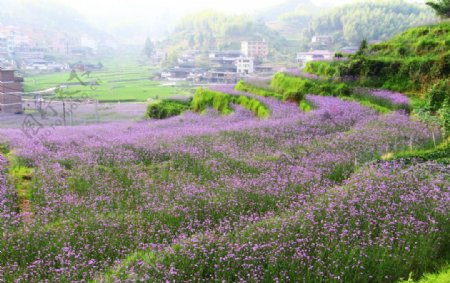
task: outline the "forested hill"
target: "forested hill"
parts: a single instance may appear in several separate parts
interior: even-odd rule
[[[68,33],[87,34],[94,36],[104,36],[105,33],[97,29],[88,23],[86,19],[79,13],[73,9],[60,3],[55,0],[42,0],[38,1],[28,0],[23,0],[19,1],[15,0],[0,0],[0,24],[5,25],[12,25],[32,29],[38,27],[43,30],[50,31],[58,31],[63,30]]]
[[[262,19],[268,22],[275,21],[281,18],[287,18],[291,15],[303,15],[301,16],[313,15],[320,12],[321,8],[314,4],[313,1],[307,0],[287,0],[287,1],[272,7],[266,9],[258,14],[258,18]]]
[[[395,0],[393,1],[365,1],[342,6],[331,10],[316,18],[311,23],[311,28],[314,34],[328,34],[333,35],[335,42],[340,42],[353,45],[358,44],[365,38],[370,40],[371,39],[385,40],[403,31],[412,26],[422,25],[435,20],[432,10],[423,5],[412,4],[402,0]]]
[[[284,42],[284,38],[277,33],[271,30],[261,21],[256,21],[244,15],[239,16],[223,14],[211,11],[204,11],[186,17],[179,23],[165,45],[173,48],[186,49],[210,50],[231,49],[240,49],[240,42],[243,40],[266,40],[271,43],[272,47],[281,47]]]

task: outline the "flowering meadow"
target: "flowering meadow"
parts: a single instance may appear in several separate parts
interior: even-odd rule
[[[355,91],[355,96],[365,99],[390,109],[396,110],[400,110],[411,111],[411,104],[410,99],[403,94],[386,90],[376,89],[368,89],[360,88]]]
[[[449,259],[450,225],[450,167],[435,162],[375,161],[387,153],[431,146],[440,135],[438,130],[412,119],[402,111],[382,115],[357,103],[326,96],[307,95],[305,99],[315,107],[311,112],[302,112],[297,104],[235,91],[233,86],[217,86],[214,91],[257,100],[270,110],[270,116],[259,118],[245,107],[231,103],[232,112],[225,115],[213,109],[198,113],[189,112],[166,120],[116,123],[102,125],[54,128],[38,139],[29,139],[18,129],[0,129],[0,143],[8,148],[0,158],[0,282],[212,282],[394,282],[410,275],[419,276]],[[31,170],[33,177],[24,184],[7,176],[21,168]]]

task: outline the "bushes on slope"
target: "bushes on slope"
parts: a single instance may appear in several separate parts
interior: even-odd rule
[[[278,93],[282,94],[284,100],[300,102],[304,97],[305,95],[310,94],[322,95],[331,96],[348,96],[350,93],[350,88],[346,84],[326,81],[312,80],[305,78],[289,76],[289,75],[283,73],[279,73],[274,76],[272,83],[272,88]]]
[[[279,94],[271,90],[262,88],[263,87],[258,87],[240,80],[236,85],[235,88],[236,90],[254,94],[257,95],[265,97],[274,97],[278,99],[283,99],[282,95]]]
[[[184,112],[190,109],[190,101],[167,100],[160,101],[154,102],[148,105],[145,116],[146,118],[159,119],[164,119],[179,115]]]
[[[192,101],[191,105],[193,110],[197,112],[201,112],[205,110],[209,107],[212,107],[221,113],[226,115],[231,113],[233,110],[230,104],[237,104],[243,107],[252,112],[259,118],[265,118],[270,115],[270,111],[266,105],[255,99],[250,97],[244,96],[232,95],[215,91],[202,89],[198,89]]]

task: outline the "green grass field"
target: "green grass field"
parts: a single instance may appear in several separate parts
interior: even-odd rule
[[[130,56],[121,58],[111,58],[101,61],[104,66],[103,70],[91,73],[91,78],[82,78],[85,82],[101,80],[101,84],[92,89],[90,87],[79,85],[71,85],[67,88],[67,92],[80,91],[100,101],[146,101],[149,99],[162,99],[177,96],[192,95],[191,87],[186,83],[179,83],[175,86],[164,86],[159,82],[150,80],[152,72],[156,70],[148,66],[144,66],[139,64],[136,57]],[[37,74],[25,75],[24,88],[25,92],[32,92],[50,89],[69,83],[77,83],[76,79],[69,82],[70,72],[63,72],[59,73]]]

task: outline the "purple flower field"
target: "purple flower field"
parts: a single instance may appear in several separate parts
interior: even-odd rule
[[[409,105],[410,103],[409,99],[403,94],[395,92],[393,92],[385,90],[375,90],[371,92],[373,96],[379,98],[388,100],[392,103],[396,105]]]
[[[212,282],[394,282],[412,272],[417,276],[433,267],[434,262],[444,258],[450,238],[448,219],[450,215],[450,167],[436,163],[372,162],[386,153],[422,147],[432,143],[432,136],[439,137],[439,132],[400,113],[381,115],[355,102],[346,102],[334,97],[306,96],[315,107],[312,112],[300,112],[298,105],[235,91],[232,86],[218,86],[215,90],[235,95],[247,95],[259,100],[271,110],[271,117],[261,120],[243,108],[234,105],[235,112],[224,117],[212,110],[203,115],[190,112],[163,121],[124,122],[101,125],[57,128],[36,139],[28,139],[20,130],[10,129],[0,130],[0,144],[7,144],[15,158],[15,167],[33,169],[33,178],[25,188],[29,209],[21,205],[16,184],[8,183],[6,154],[0,156],[0,257],[0,281],[13,282]]]
[[[363,97],[377,103],[378,104],[394,110],[409,110],[411,106],[410,99],[405,95],[401,93],[385,90],[369,89],[365,89],[361,88],[356,90],[356,94],[355,95]]]

